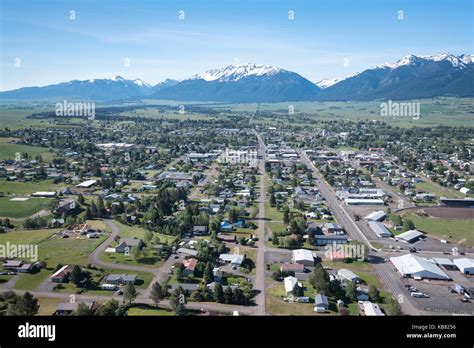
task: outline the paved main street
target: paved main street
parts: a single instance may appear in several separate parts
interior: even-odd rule
[[[259,135],[256,133],[259,142],[258,151],[258,155],[259,159],[258,163],[259,173],[259,194],[258,201],[259,205],[258,222],[258,232],[256,272],[255,283],[255,287],[260,293],[255,297],[255,301],[258,307],[257,314],[262,315],[266,315],[266,296],[265,273],[265,253],[266,249],[265,242],[265,191],[264,187],[265,165],[265,159],[266,147]]]

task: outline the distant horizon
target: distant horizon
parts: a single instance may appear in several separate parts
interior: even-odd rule
[[[132,80],[137,78],[154,85],[168,79],[183,80],[201,72],[230,65],[236,61],[275,66],[298,74],[314,83],[324,79],[343,78],[381,64],[394,62],[410,54],[421,56],[449,53],[454,55],[473,54],[472,1],[460,0],[454,3],[448,0],[423,1],[401,0],[362,0],[357,2],[342,0],[310,2],[306,1],[287,2],[278,0],[234,1],[203,0],[198,2],[187,0],[177,3],[171,0],[157,2],[124,0],[95,2],[91,0],[45,0],[33,2],[22,0],[2,0],[1,5],[1,32],[0,91],[8,91],[24,87],[43,86],[76,80],[107,79],[118,75]]]

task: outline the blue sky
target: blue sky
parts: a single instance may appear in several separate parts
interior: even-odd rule
[[[168,78],[183,79],[207,69],[225,66],[235,61],[274,65],[298,73],[314,82],[323,78],[342,77],[385,62],[393,62],[408,54],[426,55],[444,52],[473,54],[473,6],[471,0],[307,0],[214,0],[192,0],[186,1],[152,0],[77,0],[51,1],[1,0],[1,62],[0,91],[27,86],[39,86],[77,79],[106,78],[120,75],[129,78],[140,78],[153,84]],[[294,11],[294,20],[289,20],[289,11]],[[398,11],[403,11],[403,20],[398,19]],[[15,66],[15,58],[20,58],[20,67]],[[75,20],[70,19],[71,10],[75,12]],[[179,18],[180,11],[184,11],[184,19]],[[344,64],[346,57],[349,65]]]

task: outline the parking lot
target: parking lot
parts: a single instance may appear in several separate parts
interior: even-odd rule
[[[410,300],[417,308],[436,313],[437,312],[460,314],[474,314],[474,301],[466,302],[461,302],[461,300],[464,296],[456,293],[452,293],[450,289],[454,284],[455,282],[451,281],[447,282],[439,281],[418,281],[409,279],[408,284],[417,288],[421,292],[429,295],[429,298],[421,298],[411,297]],[[406,296],[410,296],[410,292],[407,288],[406,292]]]

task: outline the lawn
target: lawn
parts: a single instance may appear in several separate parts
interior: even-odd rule
[[[14,286],[14,289],[23,290],[33,290],[37,288],[42,282],[50,276],[50,272],[46,269],[42,269],[42,270],[34,274],[28,273],[21,274],[20,278],[17,280]]]
[[[0,197],[0,217],[23,218],[28,217],[39,211],[44,208],[46,208],[51,200],[43,198],[30,198],[25,201],[10,201],[11,197]]]
[[[237,238],[237,242],[240,238],[250,238],[252,234],[256,234],[258,230],[238,228],[240,229],[235,229],[233,232],[225,233],[232,236],[234,236]]]
[[[91,252],[106,239],[106,235],[99,238],[91,239],[73,239],[71,238],[63,239],[57,236],[54,236],[46,240],[45,240],[38,244],[39,250],[39,259],[47,262],[48,268],[53,268],[58,264],[66,264],[87,265],[89,262],[88,258]]]
[[[284,285],[280,284],[277,284],[272,287],[266,289],[266,308],[267,312],[273,315],[302,315],[306,316],[313,315],[322,315],[314,312],[314,303],[288,303],[283,300],[284,294]],[[323,315],[331,315],[329,313]]]
[[[453,198],[464,198],[464,195],[460,192],[456,190],[450,188],[444,187],[432,182],[426,181],[423,182],[415,184],[415,187],[424,190],[425,192],[435,194],[438,198],[440,197]]]
[[[60,303],[64,301],[63,299],[49,298],[41,297],[37,297],[39,306],[38,314],[36,315],[43,316],[50,316],[54,314],[56,310],[56,306]]]
[[[154,266],[159,267],[165,262],[160,257],[158,252],[152,251],[145,257],[141,257],[135,260],[132,255],[128,255],[128,256],[123,253],[109,253],[105,252],[100,255],[101,260],[107,262],[114,263],[131,265],[136,266]]]
[[[279,221],[283,221],[283,211],[279,211],[275,208],[277,207],[271,207],[269,201],[265,201],[265,218],[267,219]]]
[[[101,271],[84,268],[87,271],[91,273],[93,282],[97,283],[101,282],[103,278],[110,274],[120,274],[137,275],[137,281],[134,285],[137,290],[142,289],[146,289],[149,285],[153,278],[153,274],[145,272],[137,272],[121,270],[113,270]],[[108,290],[104,290],[100,288],[100,285],[93,289],[85,289],[79,288],[75,285],[71,282],[67,283],[61,283],[59,288],[54,289],[54,292],[63,293],[78,293],[79,290],[81,293],[91,295],[111,295],[115,292]]]
[[[8,275],[0,275],[0,289],[2,286],[2,284],[7,282],[14,276]]]
[[[280,235],[281,234],[285,234],[287,226],[282,222],[265,222],[266,226],[271,229],[271,231],[276,233]]]
[[[6,160],[8,159],[12,160],[16,160],[18,156],[23,156],[24,153],[27,153],[30,159],[34,159],[36,155],[41,155],[44,161],[50,161],[52,158],[52,154],[48,148],[42,147],[25,145],[13,144],[11,142],[13,138],[0,138],[0,160]]]
[[[38,245],[38,259],[46,262],[49,269],[53,268],[58,264],[70,264],[87,265],[89,254],[106,239],[106,234],[97,239],[75,239],[71,238],[63,239],[57,236],[53,236],[59,229],[46,229],[44,230],[36,230],[18,231],[0,234],[0,244],[4,244],[9,241],[12,244],[25,244]],[[104,226],[103,222],[94,222],[94,226],[97,228]],[[100,228],[106,230],[105,226]]]
[[[45,229],[43,230],[36,230],[16,231],[5,233],[0,234],[0,244],[5,244],[8,242],[11,244],[31,244],[35,245],[48,238],[56,232],[57,232],[57,229]]]
[[[128,317],[129,316],[171,316],[175,315],[174,312],[164,308],[158,308],[146,305],[136,305],[134,306],[129,308],[127,312]]]
[[[21,196],[30,195],[35,192],[40,191],[56,191],[65,185],[63,184],[54,184],[53,180],[33,181],[21,182],[11,181],[7,181],[2,179],[0,182],[0,191],[6,195],[16,194],[17,196]]]
[[[447,219],[432,217],[421,217],[415,214],[408,214],[403,217],[413,221],[415,225],[415,228],[427,233],[443,239],[447,239],[469,246],[474,246],[473,220],[463,219]]]
[[[145,239],[145,236],[148,231],[146,229],[139,227],[133,226],[129,226],[121,223],[117,221],[114,221],[114,225],[115,223],[119,228],[121,232],[120,231],[120,236],[123,237],[135,237],[139,238],[143,240]],[[169,246],[177,237],[154,232],[153,231],[153,236],[159,235],[158,236],[160,239],[160,243],[165,243]]]

